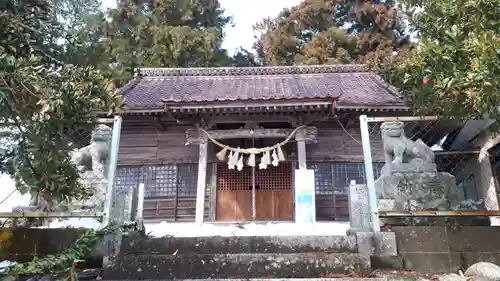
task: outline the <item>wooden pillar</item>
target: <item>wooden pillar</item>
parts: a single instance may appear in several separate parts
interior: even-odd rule
[[[298,160],[298,168],[301,169],[307,169],[306,156],[306,150],[305,141],[303,140],[298,140],[297,142]]]
[[[306,143],[316,142],[317,129],[314,127],[305,127],[298,130],[295,137],[297,144],[297,152],[298,168],[295,172],[294,179],[294,190],[295,212],[294,221],[301,223],[312,223],[316,222],[316,211],[314,170],[307,170],[306,155]]]
[[[206,188],[207,170],[207,163],[208,145],[205,139],[205,141],[200,142],[199,147],[199,154],[197,186],[196,206],[195,221],[198,224],[202,224],[204,217],[204,208]]]
[[[306,156],[306,146],[307,128],[304,128],[297,131],[295,138],[297,142],[297,151],[298,169],[307,169]]]

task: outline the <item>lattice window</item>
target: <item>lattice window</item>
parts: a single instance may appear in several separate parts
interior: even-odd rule
[[[320,163],[316,164],[308,164],[308,169],[313,169],[315,173],[315,184],[316,194],[321,194],[328,195],[333,194],[334,186],[333,182],[332,165],[327,163]]]
[[[290,163],[281,163],[276,167],[272,166],[268,166],[267,169],[261,170],[257,168],[255,170],[255,186],[256,190],[291,190],[292,186],[292,169]],[[242,171],[230,170],[227,168],[227,164],[220,163],[217,167],[218,171],[218,179],[217,190],[230,190],[234,191],[239,190],[252,190],[252,167],[244,167]]]
[[[140,183],[145,183],[145,197],[149,198],[156,197],[196,197],[197,179],[197,164],[180,164],[178,165],[137,166],[133,167],[118,167],[117,170],[115,185],[117,189],[129,189],[135,187]]]
[[[335,182],[335,193],[347,193],[346,189],[349,185],[351,180],[355,180],[357,184],[366,184],[366,180],[365,169],[364,164],[360,163],[333,163],[333,170]],[[383,163],[373,163],[374,178],[377,179],[383,166]]]
[[[218,174],[217,181],[218,181],[217,188],[219,190],[229,190],[233,191],[240,190],[252,190],[252,172],[251,167],[244,167],[242,171],[232,170],[228,170],[227,164],[219,163],[217,166]]]
[[[152,166],[148,167],[148,172],[145,189],[145,197],[170,197],[176,195],[177,185],[177,165],[163,165],[161,166]]]
[[[144,174],[141,168],[142,167],[118,167],[116,173],[115,183],[115,187],[117,190],[124,189],[131,189],[137,186],[140,182],[144,180]]]
[[[256,184],[256,190],[291,190],[292,186],[292,169],[290,163],[281,163],[276,167],[272,166],[262,170],[256,168],[255,172]]]
[[[322,194],[327,195],[335,193],[336,194],[346,194],[351,180],[355,180],[359,184],[366,184],[366,178],[363,163],[310,163],[307,168],[315,170],[315,176],[316,194]],[[384,163],[373,163],[374,173],[375,180],[379,176]]]
[[[178,197],[196,197],[197,189],[197,185],[198,165],[194,164],[179,164],[177,167],[177,179]]]

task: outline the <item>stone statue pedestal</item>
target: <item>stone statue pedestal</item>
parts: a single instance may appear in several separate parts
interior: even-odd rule
[[[391,174],[384,174],[375,182],[375,186],[377,194],[377,198],[382,199],[394,199],[394,211],[427,210],[450,210],[451,206],[463,200],[457,192],[455,177],[448,173],[427,171],[429,172],[394,172]]]
[[[382,169],[381,172],[382,175],[391,175],[395,173],[427,173],[425,172],[436,173],[437,171],[437,165],[434,163],[430,163],[423,161],[420,159],[413,159],[410,163],[406,163],[394,164],[393,163],[385,164]]]

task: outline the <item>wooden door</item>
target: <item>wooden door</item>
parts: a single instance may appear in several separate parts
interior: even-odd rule
[[[281,163],[278,167],[269,167],[264,170],[255,169],[255,193],[256,220],[263,221],[286,221],[293,220],[292,164],[288,163]],[[219,221],[239,221],[252,220],[252,167],[245,167],[243,171],[229,170],[226,164],[220,163],[217,168],[216,219]]]
[[[256,169],[256,220],[263,221],[288,221],[293,220],[293,207],[292,176],[292,167],[291,163],[281,163],[276,167],[271,166],[264,170]]]
[[[217,183],[216,206],[216,220],[221,221],[239,221],[252,220],[252,171],[250,167],[246,167],[241,171],[227,169],[227,164],[219,163],[217,166]]]

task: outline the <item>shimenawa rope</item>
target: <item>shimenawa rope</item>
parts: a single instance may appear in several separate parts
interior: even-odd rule
[[[244,154],[259,154],[274,150],[288,143],[291,139],[297,132],[297,131],[302,128],[303,128],[307,127],[303,125],[296,128],[281,142],[269,147],[259,148],[251,148],[247,149],[239,148],[234,148],[223,144],[218,141],[211,136],[210,133],[205,130],[201,128],[197,128],[202,132],[205,133],[208,139],[215,144],[220,147],[227,150],[228,151],[236,152]]]

